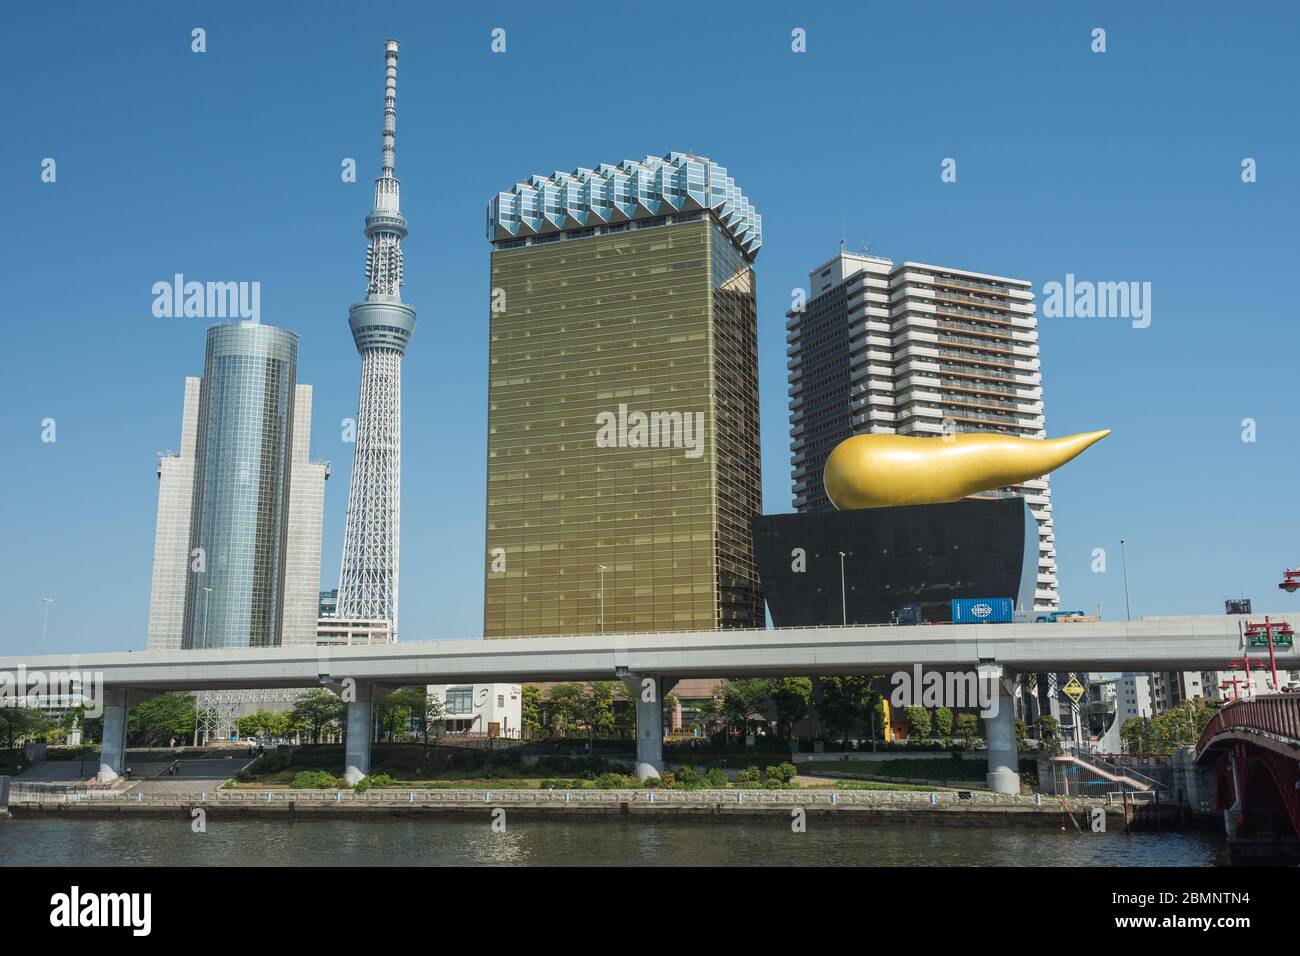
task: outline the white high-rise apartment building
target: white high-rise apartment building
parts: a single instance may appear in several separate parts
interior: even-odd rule
[[[185,384],[181,443],[179,452],[162,452],[157,461],[159,492],[147,643],[148,650],[176,650],[181,649],[189,558],[189,546],[201,377],[186,377]]]
[[[1046,438],[1034,297],[1028,281],[909,261],[895,265],[889,258],[842,252],[811,271],[808,300],[787,314],[787,343],[794,509],[799,512],[832,509],[821,482],[825,461],[837,443],[852,435],[870,432],[934,437],[955,432],[991,432],[1038,439]],[[1040,530],[1035,610],[1053,610],[1059,605],[1049,479],[1045,477],[999,490],[1024,496]]]
[[[326,461],[312,461],[310,457],[310,425],[312,418],[312,386],[299,384],[295,389],[288,532],[286,544],[285,596],[281,640],[282,645],[314,644],[317,640],[325,486],[330,474],[330,464]]]
[[[1181,671],[1179,672],[1153,672],[1149,675],[1153,707],[1157,714],[1161,714],[1190,700],[1207,697],[1203,683],[1204,673],[1199,671]]]

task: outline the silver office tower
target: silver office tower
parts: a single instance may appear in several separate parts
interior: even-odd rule
[[[399,209],[399,182],[394,176],[395,102],[398,41],[390,39],[385,42],[386,76],[381,177],[376,180],[373,212],[365,219],[365,234],[369,241],[366,259],[367,299],[350,307],[349,323],[362,363],[354,458],[349,497],[337,611],[339,617],[354,620],[388,621],[395,640],[397,626],[400,524],[400,402],[401,362],[415,325],[415,310],[400,300],[403,277],[401,240],[407,235],[407,224]]]
[[[314,642],[326,463],[309,461],[311,387],[296,383],[297,335],[273,326],[246,322],[214,326],[207,331],[204,377],[186,379],[181,451],[159,457],[159,503],[149,627],[149,649],[270,646]]]

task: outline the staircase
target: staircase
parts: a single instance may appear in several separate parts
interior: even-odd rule
[[[1101,759],[1080,753],[1067,753],[1050,758],[1050,762],[1068,773],[1071,769],[1081,778],[1080,783],[1084,785],[1104,783],[1113,784],[1119,789],[1131,792],[1156,792],[1168,789],[1165,785],[1130,768],[1122,769]]]

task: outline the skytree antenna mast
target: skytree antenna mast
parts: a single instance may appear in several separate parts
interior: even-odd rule
[[[397,632],[400,523],[400,400],[401,362],[415,325],[415,310],[400,301],[403,276],[401,241],[407,234],[407,223],[399,208],[399,181],[394,177],[395,103],[399,41],[385,40],[386,79],[381,174],[375,184],[374,209],[365,219],[367,292],[366,299],[349,308],[349,323],[362,363],[355,448],[338,597],[338,615],[349,620],[389,621],[394,640]]]

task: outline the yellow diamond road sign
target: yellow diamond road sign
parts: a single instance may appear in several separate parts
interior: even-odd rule
[[[1079,682],[1076,678],[1072,677],[1061,690],[1076,704],[1081,700],[1086,693],[1086,689]]]

